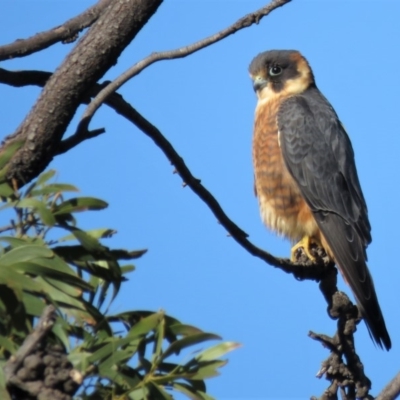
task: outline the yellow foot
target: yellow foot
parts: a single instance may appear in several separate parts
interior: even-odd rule
[[[320,243],[318,243],[315,239],[308,236],[304,236],[297,244],[292,247],[291,252],[291,261],[296,263],[297,259],[297,249],[302,248],[305,253],[310,260],[314,262],[316,261],[316,257],[312,255],[311,250],[311,245],[315,243],[318,247],[322,247]]]

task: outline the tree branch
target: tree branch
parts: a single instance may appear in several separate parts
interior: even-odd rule
[[[78,38],[79,32],[93,24],[99,17],[104,10],[111,2],[111,0],[100,0],[99,3],[89,8],[79,15],[67,21],[62,25],[47,31],[39,33],[27,39],[19,39],[9,45],[0,46],[0,61],[18,57],[23,57],[47,48],[56,43],[61,41],[64,43],[74,41]]]
[[[173,50],[161,52],[154,52],[147,57],[137,63],[100,91],[85,110],[82,116],[78,129],[87,129],[94,114],[109,95],[115,91],[130,79],[137,75],[150,65],[158,61],[172,59],[183,58],[215,43],[237,32],[254,24],[258,24],[261,19],[266,16],[274,10],[290,2],[292,0],[274,0],[269,4],[260,9],[241,18],[236,22],[227,28],[222,30],[215,34],[190,45]]]
[[[6,139],[0,151],[0,156],[10,145],[23,142],[22,146],[12,157],[8,164],[5,179],[15,185],[21,186],[27,183],[45,169],[54,156],[63,135],[85,94],[105,72],[115,64],[120,54],[147,22],[161,4],[162,0],[114,0],[78,43],[74,49],[47,82],[45,87],[31,111],[14,133]]]
[[[57,150],[55,151],[55,155],[63,154],[70,150],[84,141],[91,139],[100,135],[106,132],[105,128],[100,128],[90,131],[85,131],[81,130],[64,140],[60,142]]]
[[[389,383],[376,398],[375,400],[393,400],[399,397],[400,393],[400,373],[398,373]]]
[[[202,185],[200,180],[194,177],[182,158],[176,151],[169,141],[164,137],[160,131],[139,113],[117,93],[113,93],[106,99],[105,103],[140,129],[145,134],[152,139],[174,166],[183,180],[206,204],[221,224],[230,233],[231,237],[251,254],[263,260],[269,264],[295,276],[299,280],[305,279],[319,281],[333,268],[333,264],[328,261],[324,254],[315,249],[319,262],[315,264],[305,258],[301,259],[299,264],[292,263],[287,259],[276,257],[256,246],[247,239],[248,235],[229,218],[213,195]],[[50,72],[36,71],[18,71],[14,72],[0,69],[0,82],[14,86],[34,85],[44,86],[51,76]],[[90,96],[94,96],[102,90],[102,85],[97,84],[87,93],[87,97],[83,98],[82,102],[87,104],[90,100]],[[66,142],[62,141],[61,146]]]

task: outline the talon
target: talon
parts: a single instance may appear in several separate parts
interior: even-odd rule
[[[308,236],[304,236],[299,242],[292,247],[291,252],[291,260],[292,262],[296,262],[298,258],[296,254],[298,249],[302,248],[304,252],[310,260],[314,262],[316,261],[316,257],[311,253],[311,245],[314,244],[318,246],[318,247],[322,247],[320,243],[318,243],[315,239]]]

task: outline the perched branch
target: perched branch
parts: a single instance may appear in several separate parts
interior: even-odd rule
[[[113,66],[121,53],[156,11],[163,0],[114,0],[78,43],[74,49],[47,82],[45,87],[31,111],[15,132],[5,140],[1,150],[0,155],[11,145],[23,142],[22,146],[13,156],[7,167],[6,180],[20,186],[27,183],[45,169],[54,156],[63,135],[85,94],[107,70]]]
[[[144,133],[152,139],[175,167],[177,171],[183,180],[207,205],[221,224],[230,233],[231,237],[235,240],[251,254],[263,260],[273,266],[281,269],[287,273],[291,273],[298,279],[306,279],[320,281],[334,266],[320,253],[316,255],[319,256],[319,263],[315,264],[305,258],[301,260],[299,264],[291,263],[288,259],[278,258],[256,246],[247,239],[247,234],[240,228],[227,216],[218,202],[215,198],[201,183],[199,179],[195,178],[186,165],[183,159],[176,151],[169,141],[164,137],[160,131],[140,114],[127,102],[123,98],[120,94],[114,93],[106,99],[106,104],[135,125]],[[15,86],[32,85],[43,86],[51,76],[49,72],[35,71],[21,71],[11,72],[0,68],[0,83],[5,83]],[[89,96],[94,96],[101,91],[103,85],[96,85],[86,94]],[[90,101],[89,97],[81,100],[86,104]],[[61,142],[62,147],[66,141]]]
[[[371,386],[371,382],[365,374],[364,369],[359,357],[356,352],[354,342],[354,334],[357,325],[361,319],[358,308],[354,306],[346,294],[338,290],[337,285],[337,273],[327,274],[321,281],[320,288],[328,302],[328,312],[331,317],[338,320],[337,325],[337,331],[333,337],[312,332],[308,333],[310,337],[322,343],[324,347],[328,348],[332,354],[322,363],[321,368],[317,375],[318,378],[325,376],[331,383],[320,398],[312,397],[312,400],[322,400],[337,399],[337,391],[340,389],[343,399],[367,398]]]
[[[93,116],[96,111],[110,94],[114,92],[126,82],[130,79],[137,75],[150,65],[158,61],[172,59],[183,58],[215,43],[237,32],[254,24],[258,24],[261,19],[266,16],[274,10],[290,2],[292,0],[274,0],[269,4],[260,9],[241,18],[236,22],[230,26],[209,37],[184,47],[169,51],[159,52],[154,52],[144,59],[138,62],[99,92],[86,109],[82,117],[79,129],[82,127],[87,129]]]
[[[45,49],[58,42],[70,42],[76,40],[80,31],[92,25],[99,17],[104,10],[111,2],[111,0],[100,0],[99,3],[89,8],[79,15],[67,21],[62,25],[47,31],[39,33],[27,39],[20,39],[8,45],[0,46],[0,61],[18,57],[23,57],[38,51]]]

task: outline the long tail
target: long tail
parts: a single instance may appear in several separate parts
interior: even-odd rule
[[[359,308],[363,316],[371,337],[381,348],[385,347],[388,351],[391,347],[391,340],[386,327],[384,319],[375,290],[373,280],[367,266],[366,261],[365,245],[362,240],[353,227],[336,214],[331,214],[320,219],[316,218],[317,222],[332,253],[339,269],[352,290],[356,299]]]

